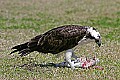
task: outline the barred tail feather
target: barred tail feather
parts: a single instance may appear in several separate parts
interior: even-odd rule
[[[12,49],[15,49],[20,50],[24,49],[28,47],[27,44],[28,46],[28,42],[27,42],[23,44],[22,44],[12,47]]]
[[[12,49],[17,49],[13,51],[9,54],[11,54],[19,51],[19,53],[17,53],[21,55],[19,56],[24,56],[30,53],[31,51],[28,47],[28,45],[27,47],[28,41],[27,43],[21,44],[13,47]]]
[[[31,51],[29,48],[25,48],[27,49],[24,49],[18,52],[20,53],[17,54],[20,54],[21,57],[24,56],[28,55]]]

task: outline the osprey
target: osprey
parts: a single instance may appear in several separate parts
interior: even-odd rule
[[[99,47],[101,44],[101,39],[100,34],[95,28],[88,26],[71,25],[64,25],[66,26],[62,26],[55,28],[54,28],[48,31],[33,38],[29,41],[23,44],[18,45],[13,47],[12,49],[16,49],[9,54],[11,54],[17,52],[19,52],[17,53],[21,55],[19,56],[25,56],[30,53],[34,51],[37,51],[43,53],[49,53],[56,54],[58,53],[66,50],[65,58],[68,63],[68,65],[69,63],[72,69],[74,69],[75,68],[71,61],[71,57],[76,58],[78,57],[74,55],[72,48],[78,45],[85,44],[92,41],[95,41],[98,45]]]

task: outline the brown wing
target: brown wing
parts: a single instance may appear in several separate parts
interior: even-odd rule
[[[60,36],[66,38],[71,38],[79,36],[83,37],[84,36],[86,32],[86,28],[84,26],[72,25],[66,25],[66,26],[59,28],[61,29],[58,28],[57,36]]]
[[[43,34],[42,37],[41,36],[38,42],[38,50],[39,52],[48,53],[48,52],[50,53],[54,53],[54,54],[62,51],[65,50],[72,48],[78,44],[78,41],[82,39],[86,32],[86,29],[84,27],[72,25],[66,25],[68,26],[63,26],[56,28],[53,29]]]
[[[38,48],[38,44],[39,40],[44,36],[41,35],[43,34],[39,35],[33,38],[28,42],[27,46],[33,51],[37,49]],[[41,39],[41,41],[42,41],[42,40]],[[42,43],[41,42],[41,44],[42,44]]]

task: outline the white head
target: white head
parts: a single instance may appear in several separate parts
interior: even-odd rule
[[[97,32],[95,28],[91,27],[90,26],[87,30],[87,31],[89,35],[87,35],[87,38],[94,39],[95,41],[98,45],[99,47],[101,44],[101,37],[99,32],[98,31]]]

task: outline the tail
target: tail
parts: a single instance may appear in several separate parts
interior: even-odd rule
[[[18,54],[20,54],[20,56],[25,56],[28,54],[32,51],[30,50],[27,45],[28,45],[28,42],[25,43],[24,44],[20,44],[20,45],[15,46],[12,49],[16,49],[9,54],[12,54],[12,53],[18,52]],[[19,52],[18,51],[19,51]]]

